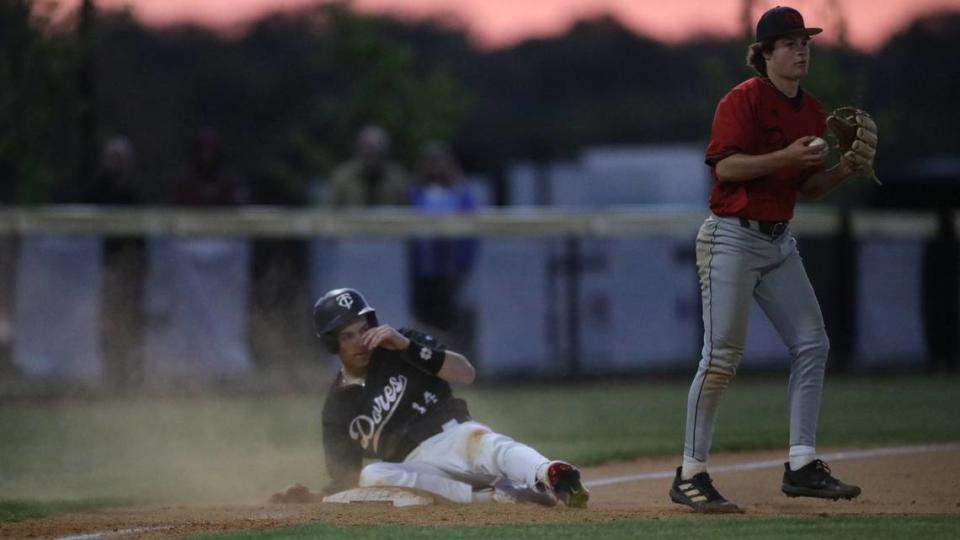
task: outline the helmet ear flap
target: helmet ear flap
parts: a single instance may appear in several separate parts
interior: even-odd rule
[[[327,333],[320,336],[321,341],[325,349],[331,354],[336,354],[339,348],[339,344],[337,336],[335,333]]]

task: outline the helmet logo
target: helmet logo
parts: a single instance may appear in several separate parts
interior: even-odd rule
[[[338,305],[346,309],[350,309],[355,301],[349,293],[344,293],[337,296],[336,301]]]

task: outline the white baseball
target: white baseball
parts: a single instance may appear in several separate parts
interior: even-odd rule
[[[808,143],[808,147],[822,147],[820,146],[826,147],[827,143],[824,139],[819,137],[816,137]]]

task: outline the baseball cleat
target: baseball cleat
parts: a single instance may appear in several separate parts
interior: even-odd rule
[[[819,458],[796,471],[791,470],[788,462],[784,464],[785,468],[782,484],[782,492],[790,497],[812,497],[836,500],[841,499],[852,499],[860,495],[861,491],[860,487],[846,484],[832,476],[829,466]]]
[[[547,491],[545,486],[531,488],[525,485],[516,485],[506,478],[502,478],[491,486],[480,488],[474,488],[472,502],[477,503],[522,504],[531,503],[549,507],[556,506],[558,502],[557,498],[551,491]]]
[[[552,461],[545,468],[544,477],[540,479],[543,484],[551,490],[559,500],[569,507],[580,508],[586,508],[589,498],[589,491],[582,485],[580,472],[577,468],[563,461]]]
[[[736,504],[727,500],[713,487],[711,478],[707,472],[700,473],[687,480],[681,478],[682,467],[678,467],[670,492],[670,497],[673,502],[691,507],[695,512],[704,513],[738,513],[743,511]]]

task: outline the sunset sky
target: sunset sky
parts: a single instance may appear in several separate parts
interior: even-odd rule
[[[491,48],[511,44],[531,36],[543,36],[563,32],[574,20],[604,13],[612,14],[635,30],[668,42],[676,42],[701,34],[733,35],[739,33],[739,14],[743,0],[354,0],[353,5],[362,12],[388,13],[414,19],[442,17],[468,29],[477,43]],[[838,3],[846,16],[850,41],[855,47],[870,50],[883,43],[890,34],[904,27],[916,16],[944,9],[960,10],[960,0],[796,0],[790,1],[756,0],[757,14],[781,2],[800,9],[810,26],[821,26],[826,29],[823,38],[828,39],[837,22],[828,6]],[[97,0],[98,5],[104,7],[130,6],[136,15],[145,22],[159,24],[188,21],[214,26],[230,26],[247,21],[266,11],[309,4],[317,0]],[[62,5],[77,5],[81,0],[65,0]]]

